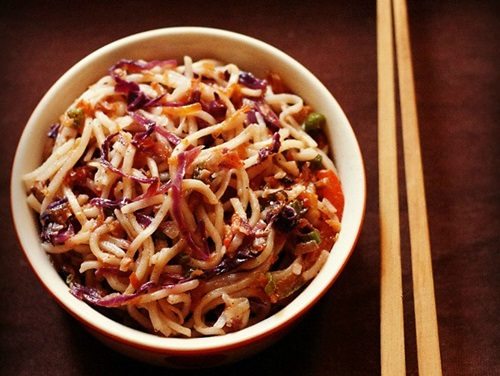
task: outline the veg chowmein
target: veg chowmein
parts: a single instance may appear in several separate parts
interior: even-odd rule
[[[277,74],[271,73],[264,79],[242,70],[238,66],[208,59],[194,61],[186,56],[181,64],[171,60],[121,60],[109,69],[109,73],[87,89],[50,128],[44,153],[44,161],[38,168],[24,176],[29,204],[38,214],[42,245],[66,280],[73,295],[115,318],[164,336],[189,337],[219,335],[239,330],[267,317],[289,301],[306,283],[316,276],[326,260],[339,232],[344,202],[341,186],[329,153],[324,127],[327,119],[312,109],[298,96],[290,92]]]

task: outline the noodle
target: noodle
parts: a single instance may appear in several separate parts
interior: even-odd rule
[[[275,312],[320,272],[340,231],[344,200],[334,163],[330,157],[321,114],[314,113],[297,94],[278,91],[286,86],[280,82],[276,87],[235,65],[207,59],[194,61],[186,55],[181,66],[171,60],[142,61],[122,60],[109,69],[108,74],[87,89],[67,110],[51,128],[47,142],[50,153],[39,167],[24,176],[28,204],[39,217],[42,246],[67,280],[72,294],[92,305],[120,310],[145,330],[164,336],[188,337],[218,335],[243,329]]]

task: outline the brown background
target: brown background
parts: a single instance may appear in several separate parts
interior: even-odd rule
[[[120,37],[159,27],[192,25],[225,28],[259,38],[285,51],[300,61],[323,81],[343,107],[359,139],[367,170],[368,198],[365,225],[356,250],[344,272],[322,301],[279,343],[254,357],[230,366],[204,371],[210,375],[374,375],[379,373],[379,249],[376,128],[377,124],[375,1],[266,2],[161,1],[145,2],[123,0],[118,2],[90,1],[75,5],[71,2],[2,2],[0,14],[0,146],[1,150],[0,239],[0,375],[182,374],[177,371],[158,369],[122,357],[99,343],[62,310],[39,285],[23,257],[15,238],[9,210],[9,189],[10,169],[17,141],[30,114],[44,93],[62,73],[87,54]],[[500,375],[500,271],[500,156],[499,9],[494,1],[429,1],[410,1],[411,29],[432,245],[443,368],[446,375]],[[417,374],[406,208],[402,200],[404,291],[406,326],[407,370],[410,375]]]

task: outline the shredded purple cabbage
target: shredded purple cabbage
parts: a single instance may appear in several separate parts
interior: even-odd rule
[[[182,183],[186,170],[200,152],[202,147],[197,147],[186,151],[179,153],[178,158],[178,164],[175,176],[171,179],[172,199],[172,214],[182,235],[186,240],[188,246],[191,250],[191,255],[196,258],[204,260],[208,259],[209,253],[208,247],[205,242],[203,242],[204,246],[198,245],[189,229],[184,219],[180,204],[182,199]]]
[[[142,142],[154,132],[154,131],[166,138],[169,142],[175,146],[179,144],[181,140],[179,137],[160,126],[159,126],[152,120],[146,118],[138,113],[130,114],[136,122],[144,127],[146,130],[145,132],[141,132],[135,135],[133,141],[136,146]]]
[[[239,74],[238,81],[239,83],[251,89],[265,89],[267,85],[267,81],[263,79],[259,79],[255,77],[252,73],[248,72],[242,72]]]
[[[153,184],[149,185],[148,189],[142,194],[132,199],[132,201],[138,201],[142,199],[151,197],[160,194],[166,193],[171,186],[171,180],[170,180],[165,183],[161,185],[160,186],[160,181],[157,179]]]
[[[152,217],[142,213],[138,212],[136,212],[135,215],[135,217],[138,223],[144,228],[148,227],[151,223],[153,220],[153,218]]]
[[[252,109],[247,112],[247,118],[246,120],[248,124],[257,123],[257,119],[256,114],[257,112],[261,114],[266,125],[273,133],[278,132],[281,127],[279,118],[269,105],[260,101],[256,101],[245,98],[244,100],[244,104],[249,105]]]
[[[94,206],[111,209],[120,208],[125,205],[131,202],[131,200],[126,198],[125,198],[118,200],[113,200],[106,198],[95,197],[90,200],[90,204]]]
[[[138,177],[133,175],[127,174],[112,165],[108,159],[110,146],[112,139],[119,133],[114,133],[106,137],[106,138],[101,146],[101,156],[100,160],[101,164],[107,168],[120,176],[129,178],[135,181],[145,184],[151,184],[156,182],[159,179],[155,177],[150,178],[142,177]]]
[[[253,110],[248,111],[246,115],[246,120],[247,124],[255,124],[258,122],[257,119],[256,114],[256,110],[252,109]]]
[[[75,235],[76,230],[79,226],[79,224],[69,208],[68,200],[64,197],[49,204],[44,212],[40,214],[41,231],[40,236],[43,241],[49,242],[53,245],[60,245],[65,243],[70,238]]]
[[[155,131],[159,134],[165,138],[172,144],[175,146],[176,146],[180,143],[181,139],[176,135],[168,131],[162,127],[160,126],[156,126]]]
[[[46,210],[45,214],[46,213],[49,211],[53,211],[60,210],[66,207],[67,207],[68,201],[69,200],[65,197],[61,198],[52,202],[47,206]]]
[[[75,235],[75,231],[71,222],[66,226],[54,222],[50,222],[43,226],[42,227],[42,239],[49,242],[54,245],[61,245],[65,243],[68,239]]]
[[[149,119],[147,119],[136,113],[131,115],[134,119],[134,120],[145,127],[147,129],[144,131],[135,133],[134,138],[133,136],[132,144],[141,150],[145,151],[144,144],[145,140],[153,133],[156,127],[156,123]]]
[[[118,307],[147,292],[153,287],[154,283],[151,281],[144,284],[134,294],[126,294],[114,293],[107,295],[103,292],[93,287],[85,286],[75,282],[70,284],[70,293],[79,299],[91,304],[104,307]]]
[[[79,299],[91,304],[103,307],[119,307],[144,294],[163,289],[170,289],[176,285],[174,284],[167,284],[159,286],[152,281],[144,283],[134,294],[127,294],[113,293],[106,295],[101,291],[95,288],[82,285],[73,281],[70,285],[70,293]]]
[[[287,232],[293,229],[297,223],[297,221],[300,215],[291,205],[285,205],[278,214],[275,218],[275,226],[282,231]]]
[[[168,107],[178,107],[185,106],[196,103],[200,103],[204,111],[205,111],[212,115],[215,119],[219,121],[226,117],[227,107],[223,101],[222,101],[217,93],[214,93],[214,100],[208,102],[201,100],[201,93],[198,89],[191,92],[191,93],[188,99],[180,101],[176,101],[164,102],[160,105]]]
[[[158,96],[154,98],[149,97],[142,91],[137,83],[127,81],[117,76],[114,77],[115,81],[116,81],[115,92],[127,95],[127,107],[128,111],[135,111],[140,109],[152,107],[161,105],[161,100],[164,96],[163,94]]]
[[[48,137],[52,139],[55,139],[57,136],[60,128],[60,124],[59,123],[55,123],[51,125],[49,130],[47,134]]]
[[[256,103],[256,106],[259,112],[262,114],[264,121],[271,131],[276,132],[278,132],[281,127],[281,125],[278,117],[268,104],[264,103]]]
[[[199,101],[202,105],[203,110],[207,112],[213,116],[217,121],[220,121],[225,118],[227,110],[227,108],[226,104],[222,101],[217,93],[214,93],[214,100],[211,101],[207,103],[203,102],[200,99]]]
[[[149,62],[145,62],[132,60],[124,60],[120,60],[120,61],[109,69],[109,74],[116,81],[115,92],[126,95],[127,97],[127,109],[130,111],[134,111],[145,108],[161,105],[161,99],[165,96],[163,95],[153,98],[148,97],[145,93],[141,91],[139,85],[134,82],[127,81],[122,78],[116,73],[116,69],[124,69],[128,71],[135,72],[143,70],[151,69],[156,66],[164,66],[168,65],[174,67],[177,65],[173,60],[154,60]]]
[[[226,273],[235,269],[242,264],[247,261],[256,257],[258,254],[257,252],[253,252],[250,246],[246,247],[240,247],[237,251],[233,257],[226,257],[214,268],[206,272],[206,277],[210,277]]]
[[[109,152],[112,140],[114,140],[112,139],[120,133],[116,132],[111,134],[106,137],[101,146],[101,159],[103,159],[107,160],[109,156]]]
[[[243,243],[236,251],[234,255],[230,256],[226,255],[222,261],[214,268],[205,272],[202,278],[209,278],[231,271],[235,269],[245,262],[258,256],[259,252],[253,251],[252,244],[255,238],[266,236],[266,229],[269,225],[262,220],[259,220],[255,226],[251,227],[247,221],[243,221],[240,225],[240,232],[246,236]]]
[[[70,293],[79,299],[87,302],[93,304],[97,304],[103,298],[104,294],[96,288],[88,287],[75,282],[70,283]]]
[[[132,111],[142,108],[144,104],[145,104],[151,100],[140,90],[138,83],[126,81],[114,73],[113,77],[116,83],[115,88],[115,93],[125,94],[127,97],[127,110]]]
[[[276,154],[279,150],[281,146],[280,137],[279,133],[277,132],[273,134],[272,138],[272,142],[270,146],[260,149],[258,153],[259,161],[262,161],[272,154]]]

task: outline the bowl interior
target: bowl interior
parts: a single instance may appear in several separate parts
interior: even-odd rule
[[[98,50],[77,63],[57,81],[42,99],[30,118],[21,137],[14,160],[11,183],[11,202],[13,217],[19,240],[32,267],[42,283],[63,307],[91,328],[121,341],[161,350],[196,351],[225,347],[253,340],[281,328],[311,306],[323,294],[336,278],[352,251],[359,233],[364,213],[365,197],[365,179],[361,153],[352,129],[338,103],[316,77],[292,58],[275,48],[255,39],[227,31],[205,28],[186,27],[154,30],[119,40]],[[184,55],[189,55],[195,60],[201,58],[214,58],[227,62],[232,62],[258,76],[265,76],[269,71],[276,72],[282,77],[289,88],[300,96],[317,111],[324,113],[328,120],[328,131],[336,165],[342,182],[345,196],[345,207],[340,236],[326,264],[320,273],[297,298],[277,314],[255,325],[237,332],[218,337],[189,339],[163,338],[128,328],[109,319],[75,298],[70,294],[66,285],[56,272],[40,244],[37,224],[33,214],[26,203],[26,195],[21,176],[37,167],[41,162],[43,143],[48,128],[82,91],[107,73],[107,69],[120,59],[167,59],[174,58],[181,62]]]

